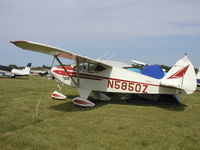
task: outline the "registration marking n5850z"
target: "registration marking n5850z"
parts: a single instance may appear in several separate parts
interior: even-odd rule
[[[147,93],[148,85],[149,84],[139,83],[125,81],[115,80],[108,80],[108,84],[107,87],[110,88],[118,90],[118,89],[121,90],[125,91],[127,90],[131,92],[142,93],[146,94]]]

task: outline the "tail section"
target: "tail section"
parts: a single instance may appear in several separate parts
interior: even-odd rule
[[[30,74],[30,70],[32,63],[28,63],[24,70],[24,71],[26,74]]]
[[[199,68],[197,75],[197,85],[200,86],[200,70]]]
[[[192,64],[189,59],[188,59],[186,55],[185,57],[176,62],[176,63],[169,71],[161,80],[161,85],[172,87],[183,90],[186,94],[192,94],[196,89],[197,85],[196,80],[196,76],[194,68]]]

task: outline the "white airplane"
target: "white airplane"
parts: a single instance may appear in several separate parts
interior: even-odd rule
[[[109,100],[109,98],[101,92],[123,93],[142,94],[167,94],[171,95],[188,94],[192,94],[196,89],[196,76],[194,68],[190,60],[186,56],[178,61],[176,63],[162,79],[157,79],[144,75],[134,72],[128,70],[123,68],[114,66],[104,61],[94,59],[83,56],[51,46],[33,42],[27,41],[12,41],[10,42],[23,49],[51,55],[59,62],[60,66],[52,67],[51,73],[55,78],[58,81],[66,85],[69,85],[77,88],[79,92],[80,97],[76,97],[71,101],[76,105],[90,107],[92,107],[96,105],[88,99],[89,94],[93,91],[99,99],[103,100],[104,99]],[[75,60],[76,64],[74,67],[68,66],[64,66],[60,60],[59,57]]]
[[[200,68],[197,74],[197,85],[200,86]]]
[[[32,64],[30,63],[28,63],[26,67],[23,69],[12,69],[11,72],[2,70],[0,70],[0,76],[8,76],[14,78],[17,76],[25,76],[30,75],[30,69]]]

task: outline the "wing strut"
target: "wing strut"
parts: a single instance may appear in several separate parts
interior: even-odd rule
[[[76,68],[77,72],[77,84],[79,85],[80,81],[80,77],[79,79],[80,76],[79,71],[80,66],[79,65],[79,59],[77,57],[76,60],[77,70]]]
[[[59,63],[67,74],[73,82],[78,88],[79,84],[79,75],[78,78],[78,83],[71,77],[69,73],[66,69],[62,63],[56,55],[54,55],[54,57]]]

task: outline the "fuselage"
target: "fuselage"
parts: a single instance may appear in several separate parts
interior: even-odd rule
[[[137,73],[121,68],[116,67],[108,68],[102,71],[91,72],[85,71],[80,70],[79,73],[74,69],[72,67],[68,66],[65,67],[68,72],[69,72],[69,75],[68,75],[65,71],[61,66],[56,66],[58,67],[53,67],[51,70],[51,74],[60,82],[66,85],[68,85],[76,87],[76,86],[69,76],[70,76],[76,81],[78,82],[78,77],[79,79],[79,86],[77,87],[81,88],[90,89],[94,91],[110,92],[127,93],[148,94],[176,94],[178,89],[162,86],[160,84],[160,80],[144,75]]]
[[[22,70],[16,69],[12,69],[11,73],[17,76],[25,76],[30,74],[31,73],[27,72],[23,69]]]

